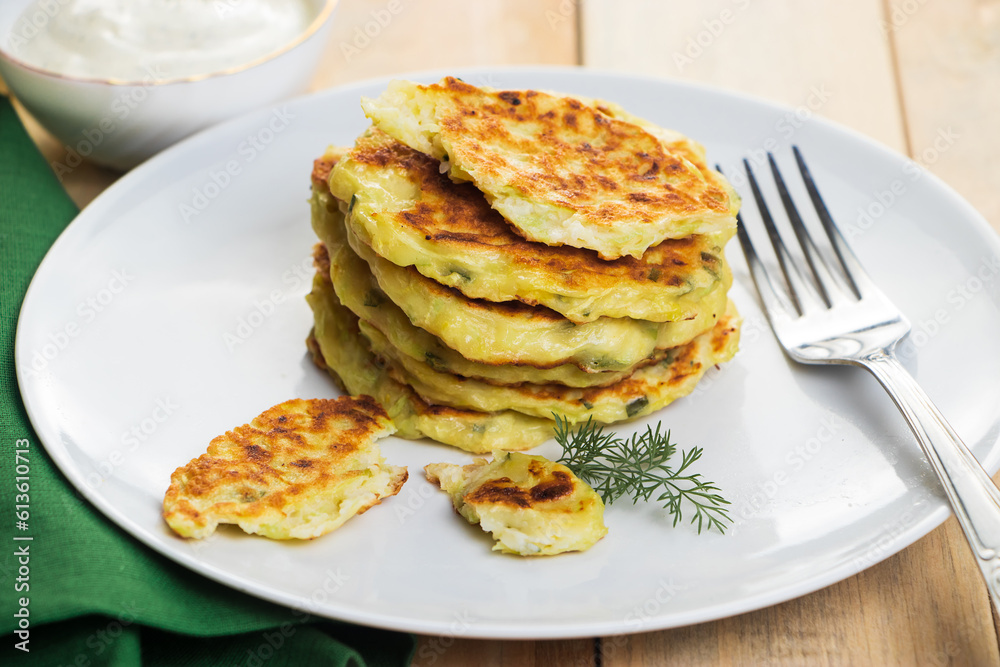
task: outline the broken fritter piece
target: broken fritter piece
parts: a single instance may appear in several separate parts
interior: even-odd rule
[[[212,534],[219,523],[237,523],[244,531],[275,539],[311,539],[335,530],[345,521],[398,492],[408,476],[406,468],[387,465],[375,441],[396,431],[384,409],[371,396],[344,396],[337,399],[293,399],[270,408],[250,422],[211,440],[207,452],[174,472],[163,502],[163,516],[169,526],[182,537],[203,538]]]
[[[471,523],[477,523],[497,541],[492,550],[527,556],[548,555],[588,549],[608,532],[603,520],[604,504],[596,492],[572,473],[568,467],[539,456],[516,453],[498,453],[491,463],[482,458],[467,466],[443,463],[425,465],[426,477],[451,496],[456,510]]]

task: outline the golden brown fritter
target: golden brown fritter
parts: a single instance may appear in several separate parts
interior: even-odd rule
[[[552,436],[554,423],[550,420],[531,417],[515,411],[485,412],[432,404],[420,397],[412,388],[393,379],[387,366],[375,358],[358,328],[358,318],[340,303],[327,274],[317,273],[307,300],[313,310],[315,325],[308,343],[315,362],[330,373],[346,392],[371,394],[386,408],[398,430],[397,436],[413,439],[425,437],[475,453],[485,453],[498,450],[520,450],[537,446]]]
[[[344,224],[344,215],[328,192],[315,187],[311,201],[313,229],[337,258],[329,274],[343,304],[373,325],[380,316],[391,312],[440,341],[440,345],[429,347],[423,355],[440,356],[435,349],[445,346],[470,361],[509,368],[511,377],[517,376],[517,366],[548,370],[573,364],[587,374],[630,371],[664,349],[683,344],[712,327],[725,310],[731,274],[726,270],[725,279],[694,305],[692,315],[672,322],[652,322],[629,318],[602,317],[594,321],[576,324],[544,306],[529,306],[519,301],[495,302],[464,297],[460,292],[422,275],[414,267],[402,268],[380,257]],[[584,386],[591,382],[566,383]]]
[[[494,550],[527,556],[550,555],[571,551],[585,551],[608,533],[603,521],[604,504],[597,493],[564,465],[536,456],[514,453],[497,455],[491,463],[483,459],[465,466],[443,463],[425,465],[426,477],[451,496],[455,510],[471,523],[478,523],[497,540]]]
[[[564,95],[531,90],[496,90],[474,86],[449,76],[432,86],[395,80],[378,99],[363,98],[362,107],[378,128],[400,141],[440,161],[452,178],[472,181],[498,211],[528,240],[553,245],[567,245],[595,250],[606,260],[629,255],[637,257],[664,239],[734,229],[738,198],[721,175],[690,160],[698,152],[674,150],[666,138],[673,135],[609,105]]]
[[[734,230],[667,240],[647,250],[640,258],[628,256],[611,261],[602,260],[596,252],[567,245],[553,246],[532,242],[518,235],[472,183],[455,184],[440,171],[437,160],[406,146],[373,128],[363,135],[330,173],[330,192],[348,204],[348,220],[354,232],[380,256],[400,266],[412,266],[425,276],[461,291],[467,297],[495,302],[520,301],[532,305],[543,305],[578,323],[592,321],[602,316],[633,318],[661,322],[682,319],[697,310],[697,302],[729,277],[721,251]]]
[[[439,370],[423,360],[416,360],[398,350],[374,327],[362,326],[361,330],[374,354],[383,361],[394,379],[411,387],[424,399],[434,403],[487,412],[510,410],[541,418],[557,413],[572,423],[592,418],[600,423],[613,423],[649,414],[692,392],[700,379],[712,366],[730,360],[737,351],[739,335],[739,316],[731,302],[728,309],[713,328],[683,345],[670,349],[655,363],[642,366],[623,379],[604,386],[577,388],[555,383],[501,386]]]
[[[174,472],[163,503],[163,515],[169,526],[181,536],[199,538],[212,534],[219,523],[235,523],[245,531],[276,539],[311,539],[336,529],[349,518],[396,494],[407,478],[407,469],[385,464],[376,440],[395,431],[384,409],[370,396],[346,396],[335,399],[292,399],[268,409],[250,422],[211,440],[207,452]]]

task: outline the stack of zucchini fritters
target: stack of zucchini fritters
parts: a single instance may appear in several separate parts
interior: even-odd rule
[[[391,415],[401,437],[427,437],[473,452],[530,449],[552,436],[555,414],[568,420],[610,423],[645,415],[690,392],[707,369],[734,356],[738,339],[738,318],[727,297],[732,278],[722,250],[734,233],[739,199],[721,175],[706,167],[703,148],[682,135],[659,128],[609,103],[533,91],[495,91],[448,78],[429,87],[397,80],[380,98],[361,101],[373,125],[350,149],[330,149],[313,171],[312,221],[321,242],[315,252],[317,273],[309,300],[316,322],[308,343],[318,365],[328,369],[348,393],[373,395]]]

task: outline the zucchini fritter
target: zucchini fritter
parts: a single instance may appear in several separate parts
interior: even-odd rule
[[[491,463],[482,458],[470,465],[463,466],[444,463],[430,464],[424,467],[428,479],[450,495],[456,510],[471,523],[477,523],[497,541],[492,550],[528,556],[552,555],[570,551],[585,551],[607,534],[603,520],[604,504],[596,492],[577,477],[565,466],[538,456],[513,453],[497,455]]]
[[[293,399],[270,408],[250,422],[211,440],[206,453],[174,472],[163,502],[163,515],[168,525],[182,537],[203,538],[212,534],[219,523],[235,523],[245,531],[276,539],[311,539],[332,531],[351,518],[397,493],[407,478],[407,468],[386,465],[375,440],[395,432],[386,412],[370,396],[346,397],[335,399]]]
[[[517,301],[499,303],[467,298],[460,293],[423,276],[412,268],[402,268],[380,257],[345,227],[343,214],[325,187],[313,185],[312,222],[317,235],[324,241],[331,255],[339,257],[334,272],[335,286],[343,292],[347,272],[353,277],[364,273],[353,254],[360,255],[377,284],[376,289],[365,291],[364,312],[356,307],[356,300],[345,292],[341,300],[359,316],[374,324],[375,311],[403,310],[405,320],[438,338],[443,345],[469,360],[490,365],[529,366],[544,370],[571,364],[586,373],[631,371],[661,350],[686,343],[713,326],[724,311],[732,278],[727,266],[723,264],[723,278],[712,291],[695,304],[690,318],[672,322],[651,322],[637,319],[603,317],[591,322],[576,324],[547,308],[527,305]],[[357,290],[362,283],[357,281],[350,289]],[[585,381],[570,384],[591,384]]]
[[[541,419],[513,411],[504,411],[491,413],[431,404],[419,396],[408,386],[393,379],[388,368],[374,357],[358,330],[358,318],[341,305],[327,276],[317,271],[312,291],[306,298],[314,312],[315,326],[308,342],[315,362],[330,373],[348,393],[366,393],[372,395],[386,408],[398,430],[396,435],[410,439],[425,437],[475,453],[484,453],[496,450],[520,450],[537,446],[552,436],[555,423],[549,419]]]
[[[402,310],[383,293],[370,271],[367,264],[345,244],[334,247],[334,258],[325,260],[335,290],[342,303],[360,318],[360,327],[371,326],[387,337],[395,348],[414,359],[425,362],[436,369],[501,385],[511,385],[525,382],[540,383],[555,382],[576,387],[601,386],[613,383],[627,377],[634,368],[617,371],[588,372],[571,363],[544,367],[522,364],[499,364],[483,363],[464,357],[428,331],[414,325]],[[319,258],[318,263],[328,256],[326,245],[318,244],[313,256]],[[651,363],[662,357],[665,351],[657,350],[645,361],[639,364]]]
[[[675,150],[666,139],[670,133],[649,131],[650,123],[629,122],[613,106],[540,91],[501,91],[473,86],[449,76],[437,84],[423,85],[395,80],[378,99],[362,98],[362,108],[380,130],[439,161],[454,180],[470,180],[525,239],[550,245],[567,245],[595,250],[606,260],[629,255],[636,257],[663,240],[735,229],[738,198],[723,177],[705,166],[703,155]]]
[[[594,251],[566,246],[555,247],[525,240],[490,206],[482,193],[469,183],[456,184],[440,171],[438,161],[402,144],[376,129],[369,129],[337,163],[329,178],[331,195],[350,205],[347,218],[353,232],[379,256],[399,266],[412,266],[423,275],[455,289],[470,298],[501,302],[518,300],[531,305],[543,305],[580,324],[601,317],[627,317],[660,322],[684,319],[694,313],[694,305],[726,277],[722,250],[735,228],[716,233],[667,240],[646,251],[641,258],[625,257],[612,261],[602,260]]]
[[[368,340],[372,352],[384,361],[392,377],[410,386],[427,401],[456,407],[484,411],[513,410],[541,418],[557,413],[572,423],[592,418],[600,423],[613,423],[647,415],[692,392],[706,371],[716,364],[730,360],[736,352],[739,335],[738,315],[731,302],[714,328],[684,345],[669,349],[658,362],[643,366],[624,379],[606,386],[575,388],[555,383],[543,384],[524,383],[512,386],[500,386],[437,370],[424,361],[416,360],[394,348],[378,330],[362,322],[361,332]]]

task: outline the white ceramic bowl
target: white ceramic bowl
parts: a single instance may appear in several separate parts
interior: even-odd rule
[[[36,0],[1,0],[0,5],[0,73],[12,93],[41,124],[68,147],[70,160],[87,159],[96,163],[122,170],[130,168],[195,131],[249,110],[273,104],[305,90],[313,76],[324,48],[337,0],[311,0],[314,18],[305,32],[288,45],[251,63],[221,71],[184,78],[145,82],[124,82],[70,77],[43,70],[20,61],[8,48],[15,30],[31,29],[19,19]],[[41,9],[36,22],[44,23],[45,10]],[[42,5],[58,8],[58,0],[53,0]]]

